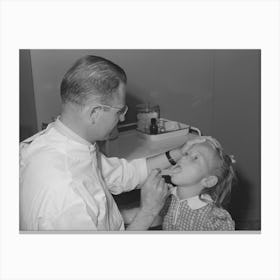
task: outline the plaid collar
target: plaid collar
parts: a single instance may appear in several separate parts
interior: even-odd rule
[[[195,210],[201,208],[205,206],[213,201],[210,196],[206,194],[202,195],[202,198],[208,200],[209,202],[202,201],[197,194],[197,196],[190,197],[185,199],[179,199],[178,195],[177,194],[177,187],[173,187],[171,191],[171,194],[175,196],[179,202],[187,201],[188,206],[193,210]]]

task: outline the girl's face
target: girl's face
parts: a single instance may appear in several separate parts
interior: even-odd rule
[[[199,184],[201,180],[213,174],[214,169],[218,166],[218,160],[216,152],[212,146],[212,145],[206,142],[194,145],[177,163],[175,169],[177,170],[172,176],[171,174],[171,179],[174,184],[179,185],[191,186]]]

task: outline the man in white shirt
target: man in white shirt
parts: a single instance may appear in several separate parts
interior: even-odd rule
[[[125,104],[126,74],[121,68],[112,62],[100,57],[92,56],[87,56],[78,60],[65,75],[61,84],[62,109],[61,116],[44,130],[22,142],[20,146],[20,230],[96,230],[107,231],[124,230],[124,223],[117,206],[111,194],[119,194],[141,186],[141,207],[126,230],[145,230],[149,228],[162,207],[168,194],[168,188],[164,181],[158,173],[157,168],[167,168],[170,164],[170,159],[177,160],[181,157],[181,149],[171,150],[169,160],[165,154],[145,159],[137,159],[129,162],[124,159],[108,158],[99,152],[96,142],[107,138],[119,121],[123,121],[127,108]]]

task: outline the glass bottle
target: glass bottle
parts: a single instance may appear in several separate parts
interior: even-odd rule
[[[158,134],[158,129],[157,120],[156,118],[152,118],[151,120],[150,129],[150,134],[153,135]]]

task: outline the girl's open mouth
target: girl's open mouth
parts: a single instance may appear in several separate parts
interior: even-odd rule
[[[173,166],[167,169],[165,169],[161,171],[161,175],[170,175],[170,176],[174,174],[180,173],[182,170],[181,166],[180,165],[176,165],[174,166]]]

